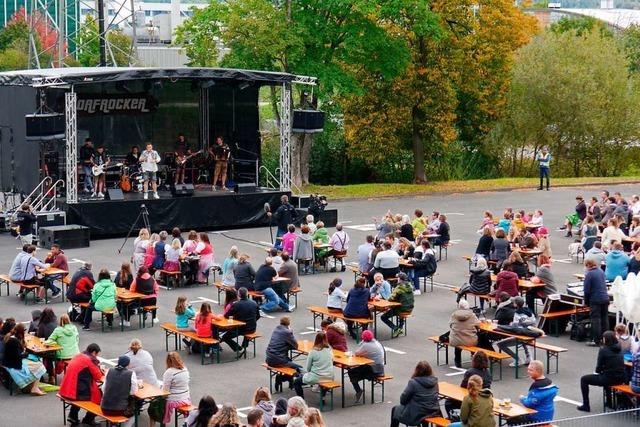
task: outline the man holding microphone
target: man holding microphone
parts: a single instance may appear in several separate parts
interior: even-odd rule
[[[153,147],[151,143],[146,143],[146,149],[140,154],[139,161],[141,163],[144,179],[143,186],[144,200],[148,199],[148,185],[150,180],[152,186],[154,199],[159,199],[159,196],[157,192],[157,178],[156,176],[158,169],[157,165],[161,160],[160,156],[157,151],[153,150]]]

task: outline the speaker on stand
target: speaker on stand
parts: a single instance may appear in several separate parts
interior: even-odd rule
[[[194,185],[192,184],[176,184],[171,187],[171,192],[174,197],[190,197],[194,195]]]

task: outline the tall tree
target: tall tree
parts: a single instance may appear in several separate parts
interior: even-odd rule
[[[450,143],[458,139],[467,144],[470,150],[477,151],[483,139],[503,110],[515,50],[527,42],[535,29],[535,20],[525,15],[508,0],[435,0],[430,3],[430,12],[437,15],[442,29],[439,33],[425,33],[414,23],[424,22],[427,11],[414,8],[396,16],[389,30],[399,32],[409,43],[412,60],[404,73],[393,80],[365,79],[371,86],[364,97],[351,97],[345,110],[345,126],[352,156],[363,157],[370,162],[377,162],[380,158],[409,148],[413,155],[415,183],[426,182],[425,160],[433,165],[439,161]]]
[[[542,145],[548,145],[554,157],[554,167],[559,175],[579,176],[586,174],[605,176],[620,174],[633,158],[628,156],[627,148],[635,146],[640,135],[640,96],[638,77],[628,73],[628,61],[616,40],[610,37],[604,37],[596,30],[579,37],[573,32],[555,34],[548,32],[520,51],[510,91],[507,115],[497,129],[497,147],[510,147],[504,160],[515,170],[521,171],[527,167],[533,168],[531,157]]]
[[[194,11],[193,17],[177,31],[178,39],[195,65],[218,58],[218,41],[228,49],[220,63],[224,66],[280,71],[318,77],[320,82],[317,92],[322,102],[331,101],[344,94],[363,92],[363,86],[359,76],[363,72],[383,78],[391,78],[403,71],[410,59],[406,41],[389,33],[382,22],[390,16],[393,9],[406,8],[406,4],[421,4],[416,0],[387,0],[379,3],[366,0],[300,0],[296,1],[242,0],[230,0],[225,2],[214,2],[202,11]],[[294,183],[298,185],[307,183],[309,175],[308,163],[313,138],[296,135],[293,145],[292,172]],[[208,35],[209,39],[202,41]]]

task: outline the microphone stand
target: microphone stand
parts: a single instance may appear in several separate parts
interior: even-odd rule
[[[274,246],[274,240],[272,228],[272,216],[270,204],[266,201],[264,205],[264,210],[269,220],[269,225],[270,237],[272,246]]]

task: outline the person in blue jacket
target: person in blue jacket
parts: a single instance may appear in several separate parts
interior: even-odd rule
[[[352,318],[370,318],[370,314],[368,306],[368,302],[370,297],[370,292],[365,286],[365,280],[363,277],[359,277],[354,286],[347,294],[346,304],[343,310],[343,314],[347,317]],[[347,321],[348,330],[351,337],[355,340],[358,340],[353,326],[353,322]]]
[[[554,399],[558,392],[558,387],[552,383],[552,381],[544,376],[544,366],[542,362],[538,360],[533,360],[528,366],[527,371],[528,375],[533,381],[526,396],[520,396],[520,401],[523,406],[537,411],[536,413],[525,416],[524,421],[528,423],[552,421],[554,414]]]
[[[617,276],[621,276],[624,281],[627,276],[630,259],[624,252],[623,246],[621,242],[615,242],[612,250],[605,256],[605,266],[606,264],[605,275],[607,281],[614,281]]]

